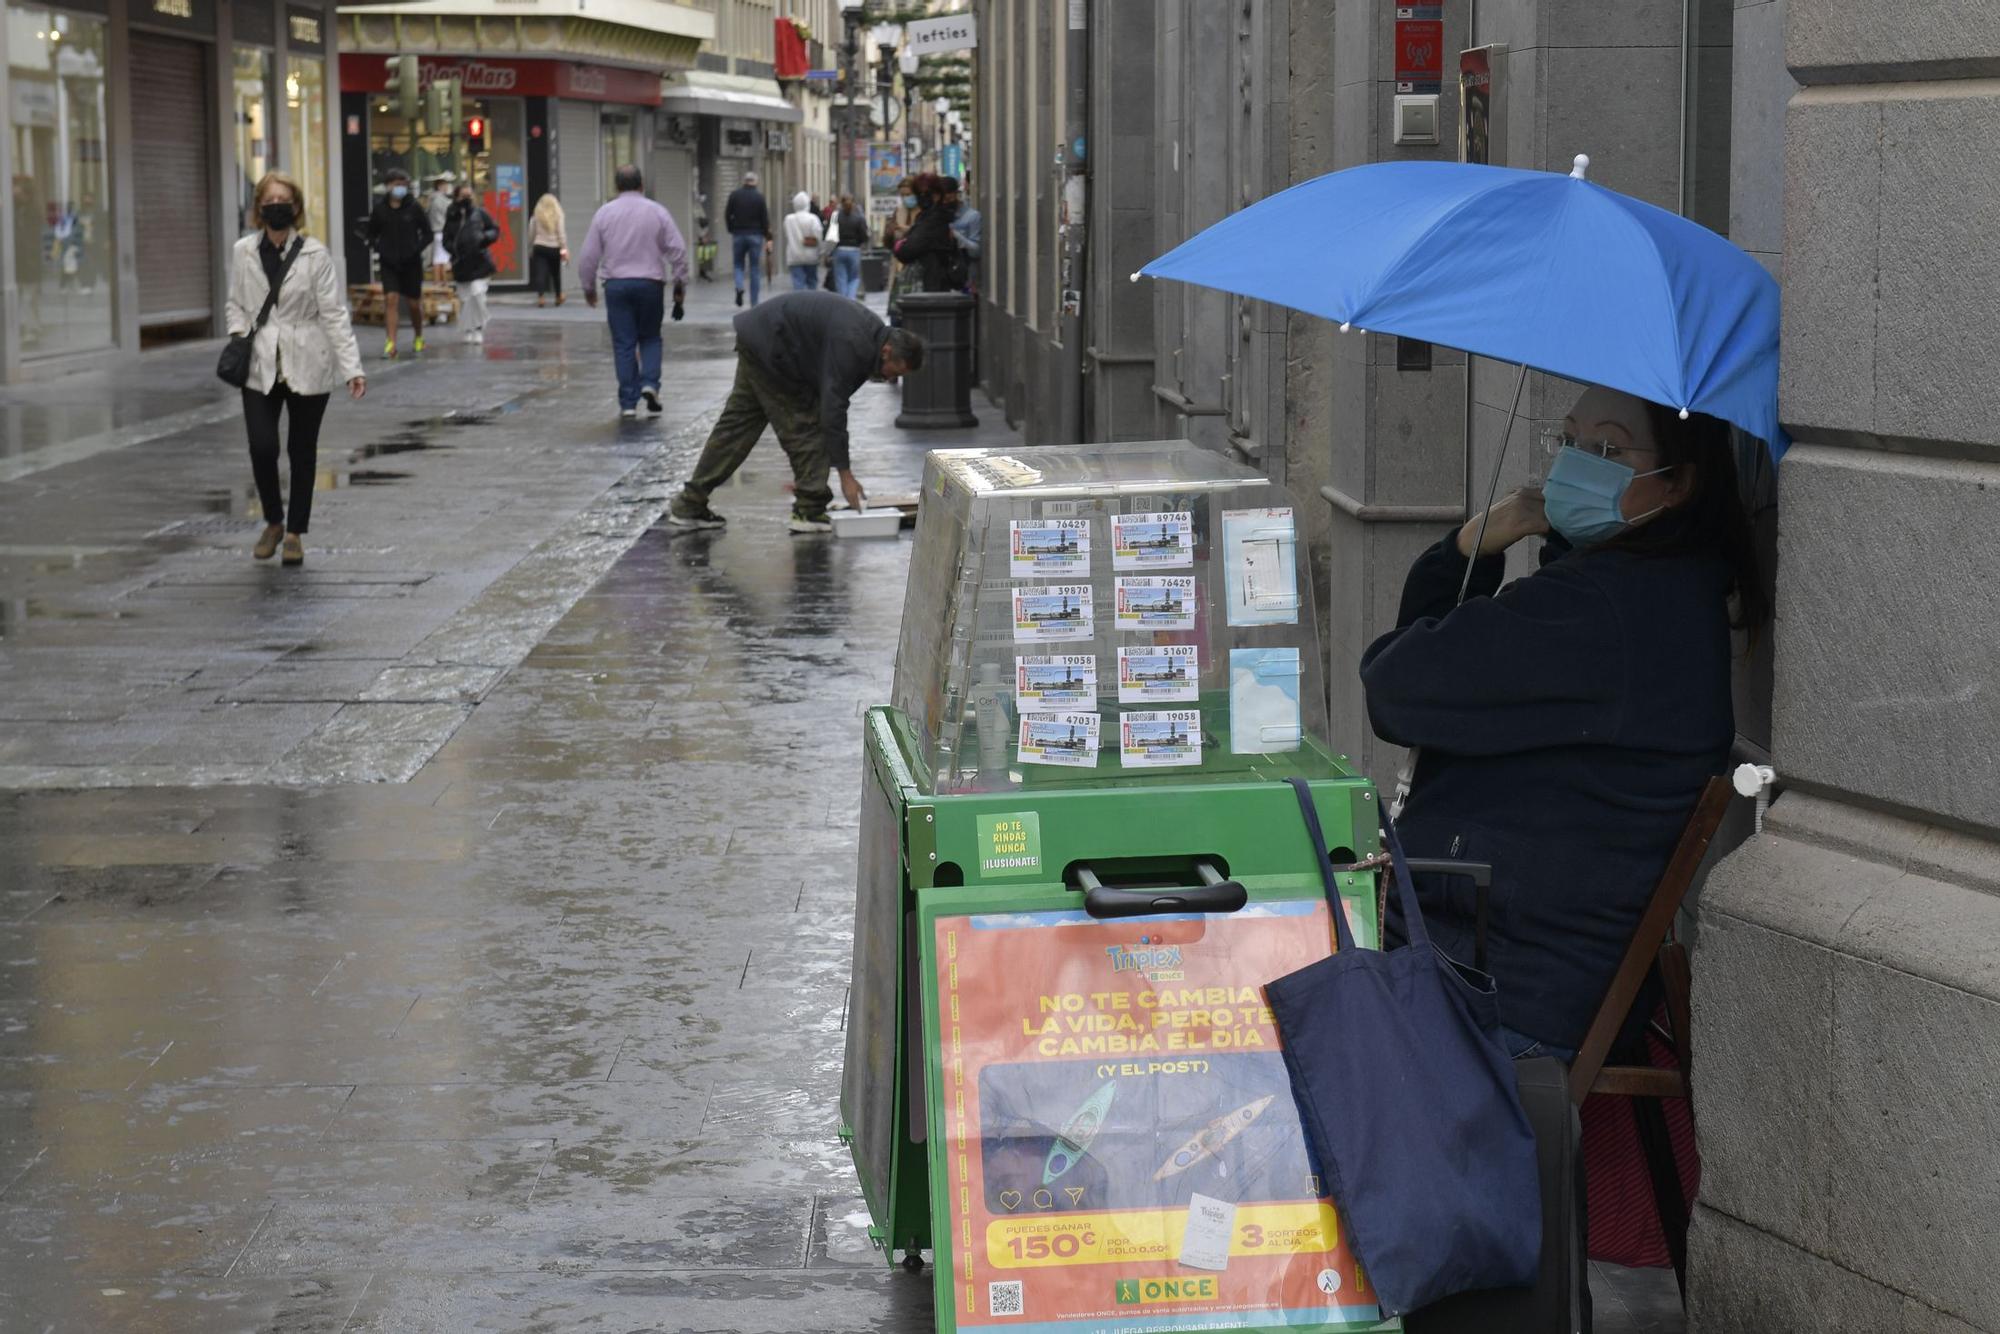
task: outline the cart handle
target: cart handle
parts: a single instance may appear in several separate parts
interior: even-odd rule
[[[1228,913],[1244,908],[1249,898],[1243,885],[1225,879],[1208,861],[1197,861],[1196,871],[1203,884],[1197,887],[1156,890],[1124,890],[1105,886],[1088,866],[1079,865],[1074,868],[1074,875],[1085,896],[1085,910],[1092,918],[1105,919],[1187,912]]]

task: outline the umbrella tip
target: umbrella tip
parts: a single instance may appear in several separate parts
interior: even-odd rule
[[[1138,282],[1142,275],[1140,271],[1134,271],[1129,276],[1129,281],[1134,284]]]
[[[1341,333],[1348,333],[1351,329],[1351,323],[1343,321],[1339,327]]]
[[[1684,407],[1679,410],[1679,419],[1684,421],[1689,419],[1690,415],[1689,409]]]
[[[1570,174],[1571,178],[1581,180],[1588,180],[1587,172],[1591,164],[1590,155],[1578,153],[1573,160],[1573,168]]]

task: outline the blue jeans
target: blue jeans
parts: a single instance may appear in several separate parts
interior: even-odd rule
[[[861,262],[859,248],[850,246],[840,246],[835,249],[833,263],[836,288],[840,295],[852,298],[858,295],[861,278]]]
[[[735,287],[740,292],[745,289],[746,268],[748,272],[748,286],[750,305],[756,305],[760,297],[762,274],[762,261],[766,237],[755,232],[733,232],[733,258]]]
[[[665,304],[665,282],[646,279],[610,279],[604,284],[606,310],[612,338],[620,408],[636,408],[642,389],[659,390],[662,358],[661,330]]]
[[[814,265],[791,265],[790,272],[794,291],[813,290],[818,287],[818,268]]]

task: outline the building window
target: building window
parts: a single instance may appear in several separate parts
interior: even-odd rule
[[[269,139],[271,119],[270,90],[274,57],[268,52],[255,47],[238,46],[234,49],[233,70],[234,139],[239,224],[245,231],[257,225],[253,213],[255,185],[272,166],[272,146]]]
[[[109,205],[104,78],[107,24],[102,19],[10,4],[6,11],[14,172],[12,183],[13,273],[20,295],[20,339],[24,355],[35,356],[108,347],[114,340],[110,265],[112,221]]]
[[[329,239],[327,208],[329,184],[327,103],[325,81],[325,61],[321,56],[288,55],[285,87],[289,130],[288,171],[302,184],[307,196],[306,231],[324,240]]]

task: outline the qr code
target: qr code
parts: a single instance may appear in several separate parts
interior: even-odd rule
[[[1022,1280],[1001,1282],[988,1282],[989,1316],[1011,1316],[1023,1314],[1024,1305]]]

